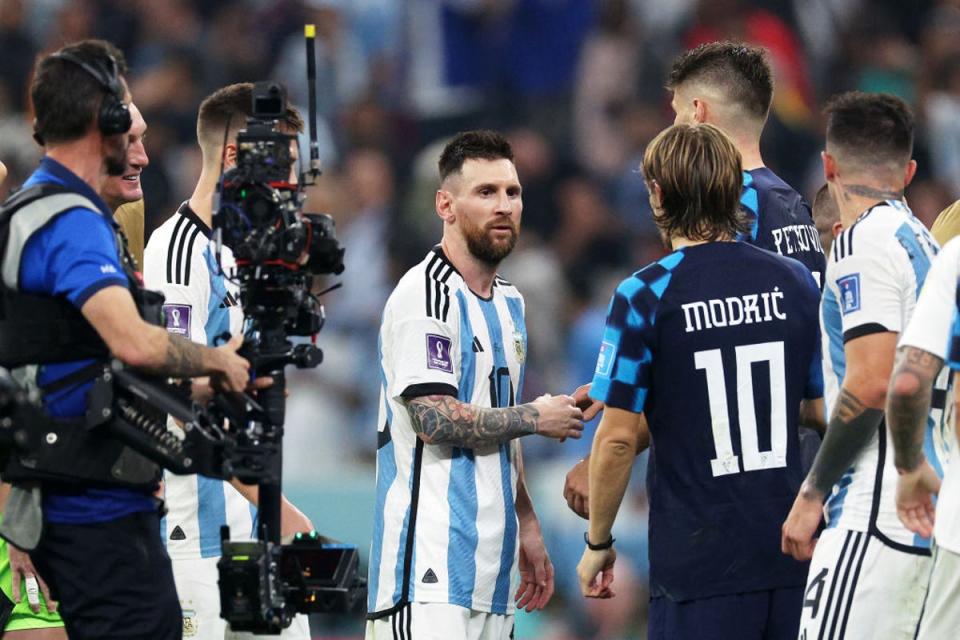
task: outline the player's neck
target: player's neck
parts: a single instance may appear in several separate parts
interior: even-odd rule
[[[462,239],[455,239],[445,235],[441,241],[441,247],[446,257],[457,270],[470,290],[474,293],[484,298],[489,298],[492,294],[493,283],[497,267],[489,265],[473,256]]]
[[[836,201],[840,214],[840,219],[844,229],[852,226],[863,213],[872,207],[888,200],[901,200],[903,196],[903,190],[890,185],[872,184],[866,184],[866,180],[853,179],[850,184],[840,184],[835,191],[837,195]]]
[[[189,201],[189,206],[196,214],[208,227],[212,228],[212,214],[213,198],[216,191],[218,168],[215,173],[211,172],[204,168],[201,173],[201,176],[193,193]]]
[[[730,241],[726,238],[715,240],[696,240],[684,237],[675,236],[671,238],[671,246],[674,251],[687,247],[701,245],[713,242]]]
[[[61,164],[77,176],[99,194],[101,190],[102,184],[107,177],[105,170],[100,141],[97,137],[88,135],[83,138],[67,143],[57,145],[46,150],[46,155]]]
[[[742,167],[744,171],[750,171],[764,167],[765,165],[762,158],[759,146],[759,142],[755,142],[752,146],[738,145],[738,149],[740,150],[742,159]]]

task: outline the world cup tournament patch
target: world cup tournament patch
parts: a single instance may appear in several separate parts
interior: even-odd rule
[[[451,341],[450,338],[433,334],[427,334],[427,368],[443,371],[448,373],[452,373],[452,362],[450,354]]]
[[[600,348],[595,374],[599,375],[609,377],[611,373],[616,350],[615,345],[606,341],[602,341]]]
[[[859,310],[861,308],[860,291],[860,280],[859,273],[855,273],[841,278],[836,281],[840,292],[840,305],[843,315]]]
[[[190,326],[191,306],[184,304],[164,304],[163,309],[166,327],[169,332],[182,336],[188,339],[190,338]]]

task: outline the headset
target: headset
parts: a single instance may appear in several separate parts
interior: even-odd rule
[[[70,52],[59,52],[51,55],[52,57],[68,61],[80,67],[95,79],[101,86],[106,94],[100,105],[97,122],[99,130],[103,135],[108,136],[126,133],[131,128],[132,120],[128,106],[122,100],[123,94],[120,84],[117,62],[113,56],[108,56],[109,62],[109,71],[84,61],[76,55]]]

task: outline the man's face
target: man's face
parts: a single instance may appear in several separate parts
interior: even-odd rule
[[[679,86],[673,92],[671,102],[671,106],[675,114],[674,124],[686,124],[691,125],[696,124],[695,113],[695,109],[692,97],[688,95],[689,92],[684,90],[684,86]]]
[[[454,224],[458,226],[472,255],[487,264],[495,266],[511,252],[517,241],[523,207],[521,195],[521,188],[514,163],[506,159],[489,160],[469,159],[464,162],[460,174],[450,178],[451,210],[456,217]]]
[[[129,104],[132,121],[131,129],[122,136],[116,136],[125,138],[127,143],[123,166],[119,174],[112,175],[104,183],[102,196],[114,208],[122,204],[139,200],[143,198],[140,176],[143,169],[150,163],[144,147],[144,139],[147,126],[143,117],[134,103]]]

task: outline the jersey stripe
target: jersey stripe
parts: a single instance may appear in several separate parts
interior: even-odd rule
[[[173,259],[177,252],[177,242],[181,230],[187,222],[187,218],[182,215],[176,223],[172,234],[170,240],[167,253],[166,268],[166,281],[169,283],[174,283]]]
[[[522,392],[524,383],[526,354],[528,341],[527,333],[523,319],[523,308],[521,299],[513,297],[507,297],[506,302],[515,327],[520,327],[520,332],[521,346],[524,353],[524,358],[520,368],[519,383],[516,392],[516,403],[522,403]]]
[[[194,245],[197,237],[201,231],[199,227],[195,227],[190,236],[189,242],[187,247],[185,265],[185,270],[183,280],[184,286],[189,286],[190,284],[191,265]]]
[[[856,562],[856,568],[854,572],[850,588],[850,592],[844,607],[843,618],[839,630],[838,638],[844,638],[848,620],[860,574],[870,541],[870,536],[866,535],[859,557]]]
[[[226,503],[224,493],[224,481],[197,475],[199,533],[201,557],[214,557],[219,556],[221,551],[220,526],[227,522]],[[244,535],[248,532],[232,532],[234,536]]]

